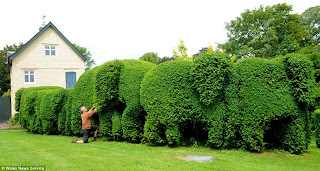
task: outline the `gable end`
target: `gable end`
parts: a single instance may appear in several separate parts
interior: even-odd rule
[[[14,58],[16,56],[22,51],[34,40],[40,35],[48,28],[51,27],[66,41],[79,56],[85,61],[87,60],[73,45],[57,28],[51,23],[53,22],[50,22],[42,29],[33,37],[21,48],[15,53],[8,57],[8,59],[12,61]]]

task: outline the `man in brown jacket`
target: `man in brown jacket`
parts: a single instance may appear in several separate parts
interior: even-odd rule
[[[81,114],[82,121],[82,125],[83,141],[78,141],[75,139],[71,142],[74,143],[88,143],[89,134],[92,132],[94,132],[94,137],[93,141],[96,141],[97,139],[97,135],[99,127],[91,125],[91,116],[98,110],[94,107],[96,106],[94,104],[93,107],[88,111],[87,112],[87,108],[83,106],[80,107],[79,110]]]

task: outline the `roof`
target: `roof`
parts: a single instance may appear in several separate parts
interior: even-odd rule
[[[51,27],[66,41],[79,56],[85,61],[87,60],[73,45],[57,28],[51,23],[53,22],[50,22],[42,29],[33,37],[22,47],[15,53],[10,56],[9,59],[12,60],[13,60],[15,56],[16,56],[20,53],[34,40],[40,35],[48,28]]]

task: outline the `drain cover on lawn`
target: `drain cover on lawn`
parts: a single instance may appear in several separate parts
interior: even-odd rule
[[[187,156],[183,158],[183,160],[190,161],[206,162],[213,161],[214,159],[214,157],[212,156],[207,156],[191,155],[187,155]]]

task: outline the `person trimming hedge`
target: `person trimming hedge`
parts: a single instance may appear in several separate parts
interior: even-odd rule
[[[81,114],[82,121],[82,125],[83,141],[78,141],[75,139],[73,139],[72,143],[88,143],[88,139],[91,132],[94,132],[94,137],[93,141],[97,141],[97,135],[99,128],[98,126],[92,126],[91,123],[91,117],[97,110],[97,109],[94,104],[93,106],[88,112],[87,109],[85,106],[81,106],[79,109],[79,111]]]

